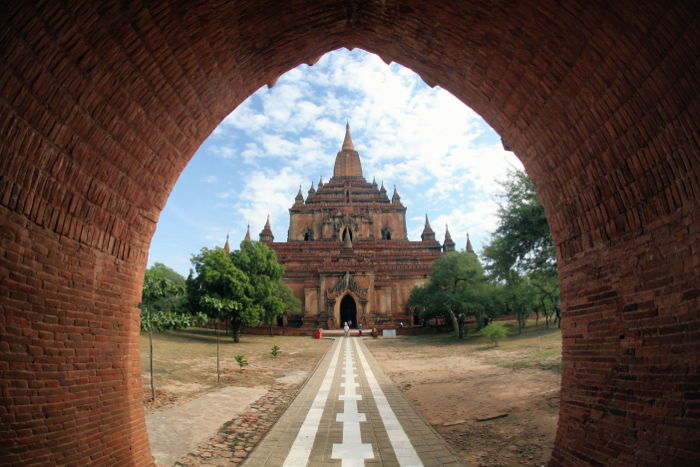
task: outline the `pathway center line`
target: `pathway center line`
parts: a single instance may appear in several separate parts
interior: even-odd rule
[[[424,466],[408,437],[402,427],[384,394],[373,373],[365,357],[358,340],[353,339],[357,351],[358,357],[363,369],[375,402],[392,446],[399,465],[405,467],[413,467]]]
[[[336,415],[336,421],[343,423],[343,434],[342,443],[333,443],[331,459],[341,459],[341,467],[364,467],[364,459],[374,459],[372,444],[362,442],[360,422],[366,422],[366,413],[358,413],[358,402],[363,396],[357,393],[357,388],[360,384],[356,382],[355,364],[352,353],[352,346],[348,337],[344,337],[345,357],[344,387],[346,392],[338,397],[345,402],[343,412]]]
[[[335,348],[330,364],[319,389],[315,397],[285,461],[283,465],[286,467],[304,467],[307,465],[313,446],[324,409],[330,390],[340,353],[340,340],[336,340],[334,344]]]

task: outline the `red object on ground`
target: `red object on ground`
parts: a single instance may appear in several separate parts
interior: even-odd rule
[[[321,329],[318,329],[315,334],[315,338],[318,339],[322,338],[321,337],[322,331]]]

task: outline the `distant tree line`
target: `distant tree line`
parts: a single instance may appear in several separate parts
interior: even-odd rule
[[[476,254],[468,252],[455,252],[446,254],[434,262],[432,273],[426,283],[413,289],[409,299],[409,305],[413,306],[421,319],[441,317],[451,322],[458,337],[463,339],[465,323],[473,318],[477,329],[482,329],[498,316],[511,315],[517,318],[519,333],[525,325],[528,319],[533,313],[538,321],[542,314],[548,328],[551,323],[560,326],[561,322],[559,291],[555,250],[543,207],[530,180],[523,171],[512,171],[502,185],[503,191],[498,213],[499,223],[482,255],[483,266]]]

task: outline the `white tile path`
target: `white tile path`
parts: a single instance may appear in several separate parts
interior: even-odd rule
[[[402,427],[376,379],[369,365],[357,340],[355,340],[355,345],[360,361],[383,423],[388,435],[399,465],[403,467],[418,467],[423,465],[411,442]]]
[[[341,337],[336,340],[313,374],[287,410],[245,462],[245,466],[284,466],[289,467],[318,466],[427,466],[464,465],[443,440],[422,418],[383,372],[363,343],[363,339],[354,337]]]
[[[340,346],[336,343],[334,347],[333,356],[329,367],[325,375],[321,385],[316,395],[283,465],[287,467],[306,466],[313,446],[329,392],[330,392],[331,383],[334,375],[339,354]]]
[[[343,423],[343,434],[342,443],[333,443],[331,459],[340,459],[343,467],[351,467],[364,466],[364,459],[374,459],[372,445],[368,443],[363,443],[361,437],[360,422],[366,422],[366,414],[358,412],[358,401],[363,398],[355,391],[360,384],[355,382],[355,367],[351,343],[350,339],[344,338],[345,356],[344,382],[340,384],[345,388],[344,394],[340,395],[339,399],[344,401],[344,412],[336,414],[336,421]]]

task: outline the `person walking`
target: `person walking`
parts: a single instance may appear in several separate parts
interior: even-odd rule
[[[345,337],[348,337],[349,335],[349,330],[350,330],[349,326],[347,322],[345,322],[343,327],[344,331]]]
[[[358,323],[359,336],[362,336],[363,327],[361,323],[359,325]]]

